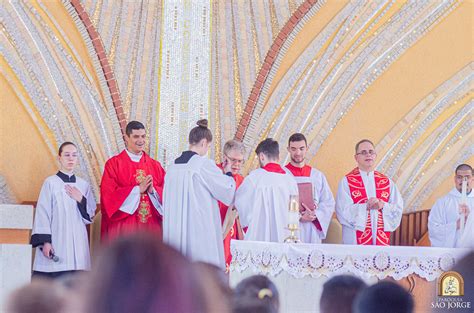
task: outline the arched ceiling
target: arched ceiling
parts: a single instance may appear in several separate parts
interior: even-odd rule
[[[300,0],[211,1],[211,19],[208,31],[211,35],[210,60],[211,64],[209,120],[216,139],[212,155],[218,161],[223,143],[234,136],[242,138],[250,153],[245,172],[256,166],[251,152],[259,141],[268,136],[278,139],[283,149],[290,134],[297,131],[305,132],[310,142],[309,162],[325,172],[334,191],[338,180],[353,167],[353,144],[363,137],[370,137],[377,144],[379,168],[394,178],[401,188],[409,211],[430,207],[435,198],[450,189],[453,166],[462,161],[473,162],[472,91],[472,2],[394,1],[361,2]],[[163,30],[164,6],[172,3],[160,1],[111,1],[103,0],[45,1],[10,1],[0,7],[1,40],[0,71],[8,105],[22,106],[16,120],[32,124],[24,128],[27,136],[44,140],[35,152],[42,163],[53,161],[59,143],[68,140],[76,141],[82,154],[80,174],[89,178],[97,190],[105,160],[123,148],[121,128],[126,120],[135,119],[143,121],[149,130],[150,151],[156,156],[159,122],[160,64]],[[15,193],[22,187],[14,175],[28,176],[35,164],[14,170],[0,165],[0,174],[19,200],[35,200],[38,190],[34,186],[27,195]],[[0,134],[3,142],[1,160],[11,162],[12,156],[4,149],[6,134]],[[44,178],[43,170],[39,176],[32,178],[36,187]],[[178,62],[179,57],[170,55],[169,63]],[[19,155],[24,164],[35,161]],[[27,147],[26,151],[33,151],[36,147]]]

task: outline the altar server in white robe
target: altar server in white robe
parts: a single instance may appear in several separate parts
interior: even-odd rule
[[[285,229],[288,225],[288,215],[290,199],[290,195],[298,196],[298,188],[294,177],[288,173],[278,164],[279,160],[279,146],[277,141],[268,138],[257,145],[256,152],[261,167],[252,172],[246,177],[236,193],[235,206],[238,212],[241,224],[243,228],[248,227],[244,240],[276,242],[282,242],[290,233]]]
[[[60,146],[58,156],[60,169],[56,174],[48,177],[43,184],[36,207],[31,239],[32,246],[36,248],[36,252],[33,267],[33,276],[39,276],[58,277],[70,272],[90,269],[90,262],[89,243],[86,229],[86,225],[92,222],[96,207],[94,196],[89,184],[84,180],[74,175],[74,169],[78,161],[78,152],[76,146],[70,142],[65,142]]]
[[[231,163],[223,162],[224,171],[218,167],[215,162],[206,157],[212,138],[211,132],[207,126],[207,120],[199,120],[189,135],[189,150],[182,153],[169,168],[165,178],[163,198],[163,241],[172,246],[194,261],[200,261],[213,264],[225,270],[225,262],[220,211],[218,201],[228,205],[233,203],[236,185],[231,172]]]
[[[336,201],[336,213],[339,221],[342,225],[343,244],[374,245],[389,245],[391,232],[395,231],[401,221],[403,210],[403,199],[397,187],[393,181],[382,173],[374,170],[375,167],[376,153],[373,143],[367,139],[363,139],[356,144],[354,157],[358,166],[345,176],[339,183]]]
[[[432,208],[429,215],[428,224],[429,236],[432,246],[437,247],[473,247],[474,241],[474,232],[472,208],[474,208],[474,193],[472,192],[473,180],[473,171],[471,166],[467,164],[461,164],[456,168],[454,177],[455,187],[445,196],[437,200],[435,204]],[[465,200],[462,199],[462,185],[464,179],[467,183]],[[461,225],[462,221],[461,216],[464,215],[464,229],[462,230]]]
[[[288,150],[290,158],[290,162],[285,166],[285,170],[293,175],[297,183],[311,183],[313,198],[313,206],[308,208],[299,208],[302,213],[299,225],[299,239],[304,243],[321,243],[322,239],[326,238],[327,233],[335,208],[335,201],[325,176],[322,172],[305,164],[305,159],[308,148],[307,141],[304,135],[300,133],[296,133],[289,136],[288,146]],[[302,196],[300,194],[300,202]]]

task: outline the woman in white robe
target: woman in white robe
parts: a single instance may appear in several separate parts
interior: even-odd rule
[[[86,225],[92,222],[96,207],[94,196],[89,184],[84,180],[74,175],[74,169],[78,161],[78,154],[76,146],[70,142],[65,142],[60,146],[58,158],[60,166],[58,173],[47,178],[43,184],[36,207],[31,242],[36,251],[33,268],[33,275],[55,277],[74,271],[90,269],[90,262],[89,243],[86,229]]]
[[[231,173],[230,164],[224,163],[224,172],[211,160],[206,155],[212,140],[212,135],[207,126],[207,120],[200,120],[197,127],[192,129],[189,136],[190,150],[182,153],[169,168],[165,177],[163,197],[163,241],[170,245],[194,261],[200,261],[216,265],[224,269],[225,263],[220,212],[218,205],[218,200],[229,206],[233,202],[236,185]]]

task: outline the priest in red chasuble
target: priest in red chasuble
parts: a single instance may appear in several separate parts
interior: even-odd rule
[[[162,221],[161,210],[163,185],[165,172],[160,163],[149,156],[144,152],[146,133],[144,125],[137,121],[132,121],[127,124],[125,139],[127,148],[119,154],[111,158],[106,162],[100,188],[102,220],[101,231],[101,240],[109,241],[121,235],[141,230],[147,230],[155,232],[161,237],[162,233]]]
[[[372,245],[389,245],[391,232],[395,231],[399,225],[401,220],[403,209],[403,200],[398,189],[392,180],[383,174],[375,170],[375,161],[377,155],[373,144],[370,140],[364,139],[357,143],[354,157],[358,166],[346,175],[339,184],[336,202],[336,212],[338,219],[342,225],[343,244]]]
[[[235,207],[231,206],[229,212],[229,206],[226,205],[219,201],[219,206],[224,233],[224,249],[226,268],[228,270],[232,258],[230,250],[230,242],[232,239],[237,240],[243,240],[244,235],[238,216],[237,216]],[[244,179],[240,174],[241,166],[242,165],[245,151],[244,148],[243,143],[235,140],[230,140],[226,142],[223,151],[223,159],[229,164],[231,164],[231,172],[236,184],[236,188],[238,188]],[[223,163],[217,165],[222,169],[224,168]]]

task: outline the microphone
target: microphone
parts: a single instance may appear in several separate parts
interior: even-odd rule
[[[57,256],[50,250],[49,254],[49,258],[52,260],[54,261],[52,262],[59,262],[60,258]],[[43,251],[43,249],[41,246],[40,250]]]
[[[49,255],[51,259],[55,262],[59,262],[59,257],[55,255],[51,250],[49,254]]]

